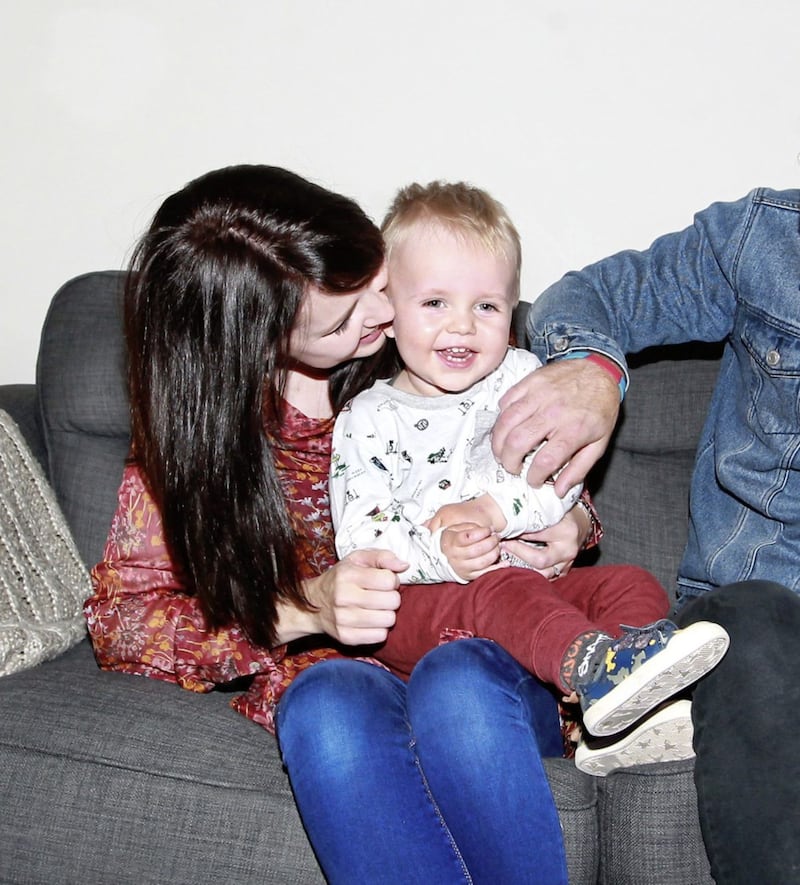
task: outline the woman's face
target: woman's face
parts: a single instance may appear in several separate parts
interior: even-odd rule
[[[378,351],[384,344],[386,326],[392,322],[393,312],[386,296],[387,273],[385,265],[363,289],[347,294],[329,294],[316,287],[310,287],[306,296],[297,322],[290,336],[289,352],[291,357],[304,366],[318,370],[327,370],[351,359],[367,357]]]

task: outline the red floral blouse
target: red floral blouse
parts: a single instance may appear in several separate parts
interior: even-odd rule
[[[274,706],[294,676],[313,663],[342,654],[329,647],[310,648],[292,655],[284,645],[270,650],[253,645],[239,628],[210,629],[195,597],[186,593],[165,546],[160,512],[148,491],[139,467],[131,462],[125,468],[114,515],[102,560],[92,571],[94,592],[83,607],[98,663],[102,668],[163,679],[193,691],[206,692],[242,676],[254,676],[248,691],[232,700],[233,708],[274,732]],[[328,477],[333,419],[310,419],[287,403],[280,449],[273,450],[285,493],[300,539],[298,554],[302,578],[314,577],[335,564],[335,553],[328,495]]]

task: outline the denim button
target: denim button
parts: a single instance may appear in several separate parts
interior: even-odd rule
[[[774,349],[770,349],[766,355],[766,360],[767,364],[771,367],[776,367],[780,363],[781,357],[779,351]]]
[[[567,337],[562,336],[554,340],[554,348],[556,352],[561,352],[565,351],[568,347],[569,341]]]

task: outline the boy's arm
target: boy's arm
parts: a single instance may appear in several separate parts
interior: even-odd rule
[[[435,583],[450,581],[463,583],[463,579],[453,570],[441,549],[441,531],[433,533],[424,526],[412,523],[392,490],[401,469],[400,453],[389,451],[395,424],[388,413],[377,415],[375,409],[375,397],[361,394],[340,414],[334,427],[330,480],[331,513],[336,534],[337,555],[341,558],[354,550],[373,548],[389,549],[410,565],[400,576],[401,583]]]
[[[505,528],[507,521],[501,509],[495,500],[489,495],[483,495],[473,499],[444,505],[425,524],[433,533],[442,528],[450,528],[456,525],[468,523],[489,528],[499,535]]]
[[[464,580],[471,581],[487,572],[506,567],[506,562],[501,559],[501,549],[498,535],[489,528],[472,523],[457,523],[441,531],[441,547],[454,571]]]
[[[527,470],[535,455],[532,451],[526,457],[520,473],[516,475],[505,470],[497,460],[492,450],[492,437],[499,412],[488,409],[474,415],[475,427],[471,451],[468,458],[471,472],[470,480],[479,495],[490,496],[502,512],[506,523],[499,531],[502,538],[516,537],[526,532],[539,531],[559,522],[575,503],[582,492],[580,484],[569,488],[563,496],[557,495],[553,482],[547,482],[536,489],[527,482]],[[541,363],[535,355],[520,349],[511,349],[505,358],[494,396],[499,399],[503,393],[521,379],[541,371]],[[490,400],[489,407],[496,403]]]

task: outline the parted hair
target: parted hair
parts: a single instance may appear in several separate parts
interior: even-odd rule
[[[274,463],[270,444],[280,436],[281,398],[290,362],[287,344],[310,284],[330,294],[354,292],[367,284],[381,268],[385,252],[379,230],[355,203],[279,167],[242,165],[223,168],[199,177],[165,200],[133,253],[125,296],[125,324],[132,431],[132,452],[162,513],[166,544],[188,592],[196,595],[211,627],[239,625],[256,645],[275,645],[278,600],[311,610],[299,578],[295,532]],[[334,409],[360,390],[358,360],[337,368],[330,379]]]
[[[478,241],[493,254],[500,254],[515,266],[515,296],[518,300],[521,265],[521,244],[519,234],[505,207],[485,190],[465,182],[434,181],[427,184],[413,183],[398,190],[383,220],[381,227],[386,245],[387,255],[391,255],[392,249],[401,243],[412,227],[427,223],[439,223],[457,235]]]

